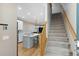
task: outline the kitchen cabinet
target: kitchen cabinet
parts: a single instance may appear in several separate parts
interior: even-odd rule
[[[29,35],[24,35],[23,38],[23,44],[24,48],[30,48],[35,47],[35,49],[38,45],[38,40],[39,34],[31,34]]]
[[[17,20],[18,24],[18,30],[23,30],[23,21]]]

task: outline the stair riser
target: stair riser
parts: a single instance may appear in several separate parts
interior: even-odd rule
[[[50,36],[52,37],[48,36],[49,39],[61,39],[65,40],[66,39],[67,41],[67,37],[54,37]]]
[[[63,53],[69,52],[68,49],[62,48],[56,47],[58,48],[53,47],[49,47],[45,50],[57,53],[60,52],[65,52]]]
[[[64,25],[64,23],[50,23],[50,25]]]
[[[68,45],[68,43],[67,42],[63,42],[53,41],[48,41],[48,44],[53,44],[64,45]]]
[[[49,52],[47,49],[47,53],[46,56],[63,56],[61,55],[65,56],[69,56],[69,53],[67,52],[61,52],[61,53],[58,51],[54,51],[54,52],[50,50]]]
[[[49,30],[65,30],[64,27],[62,28],[49,28]]]
[[[52,53],[48,53],[44,56],[63,56],[61,55],[65,56],[69,56],[69,54],[60,54]]]
[[[51,33],[53,32],[47,34],[51,35],[49,34],[56,35],[66,35],[66,33]]]
[[[51,33],[65,33],[67,31],[63,30],[51,30],[47,32]]]
[[[65,44],[53,43],[48,42],[48,45],[46,46],[51,47],[49,46],[54,47],[52,46],[64,48],[68,49],[68,44]]]
[[[64,34],[48,34],[49,38],[50,36],[55,37],[53,36],[58,37],[66,37],[68,35]]]
[[[59,50],[57,51],[55,50],[53,51],[50,49],[45,50],[49,53],[56,54],[62,55],[60,54],[64,53],[66,53],[68,56],[68,51],[63,51]],[[60,53],[60,52],[61,52],[61,53]]]
[[[56,25],[61,24],[65,24],[62,22],[54,22],[52,23],[52,22],[48,24],[51,24]]]
[[[66,39],[61,39],[49,38],[49,41],[55,41],[64,42],[68,42],[68,40]]]
[[[49,25],[49,27],[64,27],[64,25]]]
[[[65,30],[65,27],[63,26],[49,26],[49,30],[50,28],[54,29],[52,28],[59,28],[57,29],[62,28],[60,29],[64,28]]]

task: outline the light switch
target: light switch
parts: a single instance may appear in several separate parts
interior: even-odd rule
[[[7,40],[11,37],[8,36],[3,36],[3,40]]]

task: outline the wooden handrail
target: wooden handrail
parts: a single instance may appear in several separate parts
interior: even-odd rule
[[[64,20],[65,26],[68,25],[67,27],[68,31],[70,31],[71,34],[73,39],[76,40],[76,36],[77,36],[72,26],[66,13],[62,5],[61,6],[62,10],[63,8],[63,15],[65,19]]]
[[[69,20],[65,11],[63,9],[63,14],[65,19],[64,20],[65,25],[69,25],[67,26],[68,32],[69,30],[71,34],[73,39],[75,40],[76,38],[76,34]]]

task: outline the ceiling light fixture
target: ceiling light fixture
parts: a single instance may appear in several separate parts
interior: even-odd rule
[[[36,19],[36,16],[34,16],[34,19]]]
[[[24,17],[25,16],[21,17],[24,18]]]
[[[40,15],[43,16],[43,13],[41,11]]]
[[[22,8],[20,7],[17,8],[20,10],[22,10]]]
[[[30,11],[29,13],[28,11],[27,15],[31,15]]]

